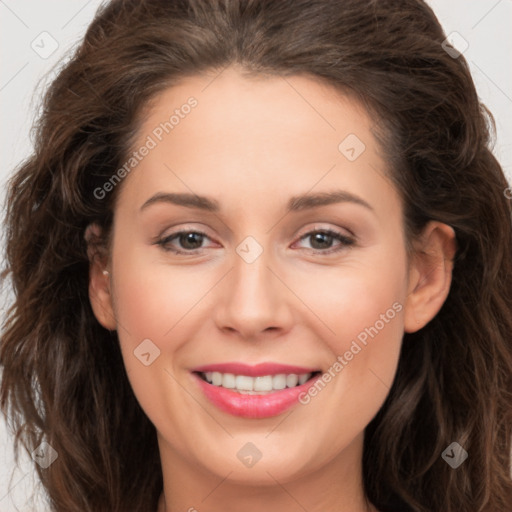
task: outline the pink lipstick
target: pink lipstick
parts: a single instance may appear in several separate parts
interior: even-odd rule
[[[253,366],[234,362],[205,365],[193,369],[192,374],[205,397],[222,411],[237,416],[247,418],[265,418],[279,415],[297,403],[300,394],[306,392],[315,382],[320,375],[320,369],[275,363],[261,363]]]

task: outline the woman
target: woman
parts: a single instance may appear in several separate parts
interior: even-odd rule
[[[0,399],[22,444],[31,453],[53,511],[296,511],[510,511],[512,492],[510,459],[512,427],[512,240],[511,207],[504,173],[489,149],[491,116],[479,101],[465,60],[446,50],[445,37],[432,11],[421,0],[198,1],[114,0],[100,10],[73,58],[58,75],[45,98],[34,155],[21,166],[9,185],[7,218],[7,263],[16,297],[1,334],[0,360],[4,370]]]

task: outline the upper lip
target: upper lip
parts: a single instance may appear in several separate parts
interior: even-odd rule
[[[253,377],[282,374],[305,374],[319,371],[319,368],[303,367],[271,362],[260,363],[255,365],[248,365],[244,363],[234,362],[226,362],[224,363],[210,364],[197,367],[192,370],[194,372],[199,372],[204,373],[209,372],[232,373],[230,374],[249,376]]]

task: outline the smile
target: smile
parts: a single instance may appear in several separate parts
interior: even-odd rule
[[[243,375],[235,375],[231,373],[209,372],[201,372],[200,375],[203,379],[211,384],[236,391],[245,394],[264,394],[282,390],[286,388],[293,388],[306,382],[313,376],[313,373],[295,374],[285,374],[269,375],[254,377]]]
[[[321,375],[321,371],[316,369],[271,363],[267,363],[251,366],[240,363],[224,363],[195,368],[192,372],[192,376],[207,400],[222,412],[235,416],[254,419],[272,417],[280,414],[297,404],[299,395],[307,390]]]

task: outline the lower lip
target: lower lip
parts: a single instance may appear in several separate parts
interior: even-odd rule
[[[271,417],[279,415],[293,406],[298,403],[299,395],[306,392],[316,381],[322,375],[318,375],[301,385],[294,387],[259,395],[244,394],[225,388],[211,384],[202,379],[198,374],[193,373],[201,389],[207,398],[216,406],[221,410],[235,416],[254,419]]]

